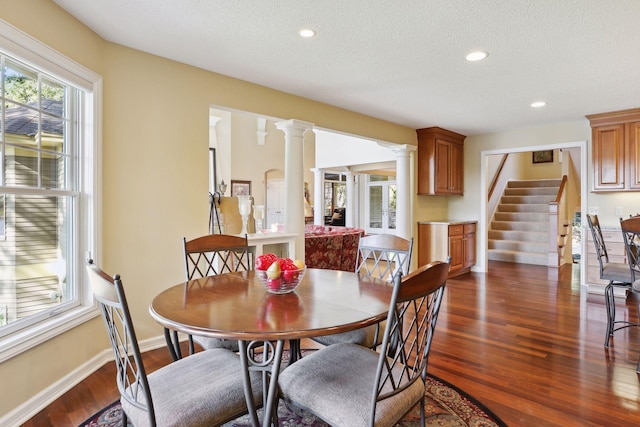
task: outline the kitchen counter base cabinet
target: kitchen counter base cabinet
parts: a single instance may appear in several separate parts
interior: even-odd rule
[[[451,257],[449,278],[469,272],[476,261],[476,222],[446,222],[418,222],[418,266],[422,266],[434,261],[446,261],[447,257]]]

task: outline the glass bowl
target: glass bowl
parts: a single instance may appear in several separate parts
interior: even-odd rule
[[[301,269],[287,270],[282,270],[279,276],[271,278],[267,270],[255,270],[257,277],[269,293],[278,294],[283,294],[291,292],[300,284],[306,271],[306,267]]]

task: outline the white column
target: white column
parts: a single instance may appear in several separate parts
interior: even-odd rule
[[[324,174],[322,169],[318,168],[312,168],[311,170],[314,174],[314,194],[313,198],[314,202],[314,225],[324,225]]]
[[[275,123],[276,128],[282,130],[285,134],[285,211],[284,220],[285,232],[297,234],[295,259],[304,259],[304,160],[303,141],[305,131],[312,128],[313,124],[292,119]]]
[[[346,198],[345,221],[345,226],[349,227],[353,227],[355,222],[354,219],[355,204],[354,189],[354,174],[350,171],[345,172],[346,180]]]
[[[410,194],[411,188],[410,165],[411,152],[416,150],[416,146],[406,145],[402,145],[394,146],[384,145],[396,154],[396,182],[397,196],[396,203],[396,235],[408,239],[412,236],[412,232],[411,222],[412,214],[411,199]]]

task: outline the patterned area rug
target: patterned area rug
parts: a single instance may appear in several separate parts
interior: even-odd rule
[[[426,426],[451,427],[506,427],[506,424],[483,405],[456,387],[434,376],[428,376],[425,396]],[[324,427],[328,425],[311,414],[280,402],[278,409],[279,427]],[[116,401],[84,422],[80,427],[111,427],[121,426],[122,414],[120,403]],[[404,427],[411,427],[420,425],[419,407],[417,407],[397,425]],[[243,427],[250,426],[249,418],[245,416],[228,423],[223,427]]]

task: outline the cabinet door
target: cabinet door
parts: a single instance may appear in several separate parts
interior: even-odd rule
[[[463,235],[458,235],[454,236],[449,236],[449,256],[451,257],[450,268],[450,272],[463,268],[464,264],[464,250]]]
[[[624,150],[625,130],[625,124],[617,124],[619,125],[602,126],[593,128],[593,150],[592,154],[593,158],[594,174],[594,190],[618,190],[624,188],[624,174],[625,154]]]
[[[451,192],[450,177],[451,151],[451,145],[449,142],[438,139],[435,140],[435,194],[448,194]]]
[[[464,168],[463,161],[463,146],[455,143],[450,143],[450,158],[449,171],[450,193],[462,195],[463,193],[463,172]]]
[[[476,261],[476,233],[475,235],[476,224],[465,224],[464,229],[463,245],[464,249],[464,269],[475,265]]]
[[[627,163],[629,170],[629,189],[636,190],[640,190],[640,122],[627,123],[629,159]]]

